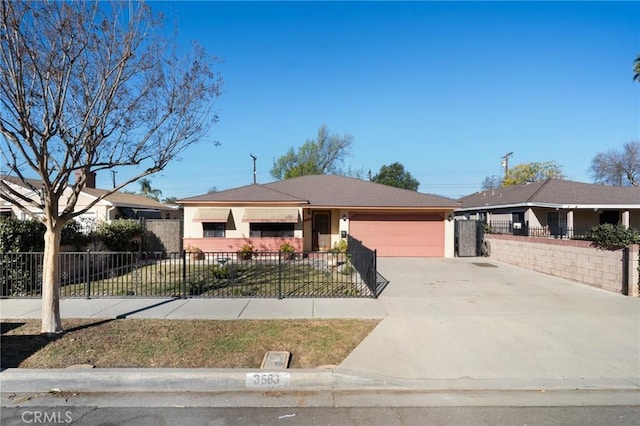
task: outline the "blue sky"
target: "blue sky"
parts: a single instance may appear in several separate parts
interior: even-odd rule
[[[323,2],[151,2],[152,9],[166,13],[169,25],[176,19],[181,45],[196,40],[223,61],[218,68],[225,81],[225,91],[216,104],[220,119],[204,141],[186,150],[181,161],[169,165],[163,172],[151,176],[152,186],[163,190],[163,195],[181,198],[202,194],[215,186],[219,191],[252,183],[253,175],[251,153],[257,155],[257,181],[263,184],[274,180],[268,173],[275,159],[315,136],[319,126],[325,123],[332,132],[353,135],[353,149],[345,164],[354,169],[377,173],[382,165],[398,161],[421,183],[419,191],[457,198],[479,190],[484,177],[503,174],[500,156],[513,151],[509,166],[532,161],[558,161],[569,179],[590,182],[588,168],[594,154],[640,139],[640,84],[632,82],[632,62],[640,50],[640,2]],[[98,187],[111,187],[111,174],[98,175]],[[138,191],[139,185],[135,183],[126,188]],[[220,141],[219,148],[206,141]],[[123,169],[116,177],[128,175]]]

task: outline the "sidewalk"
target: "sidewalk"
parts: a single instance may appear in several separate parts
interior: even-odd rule
[[[94,318],[99,319],[124,318],[171,319],[208,319],[221,320],[244,319],[289,319],[322,318],[383,318],[387,314],[379,300],[373,299],[203,299],[139,299],[135,298],[121,299],[105,298],[101,299],[62,299],[60,303],[61,317],[66,318]],[[2,299],[0,303],[0,318],[4,319],[41,318],[41,299]]]
[[[303,392],[303,404],[373,404],[389,397],[398,404],[489,405],[507,402],[522,405],[579,405],[598,403],[605,405],[640,405],[640,300],[482,258],[439,259],[383,258],[378,262],[379,271],[391,282],[379,299],[91,299],[69,299],[61,301],[62,317],[115,318],[201,318],[220,319],[383,318],[370,335],[336,368],[309,370],[188,370],[160,369],[26,370],[12,369],[1,372],[2,405],[13,404],[5,398],[8,392],[45,393],[54,386],[68,392],[109,392],[109,398],[152,392],[156,401],[173,401],[189,404],[242,404],[242,392],[265,398],[265,404],[288,404]],[[1,318],[37,318],[40,314],[40,300],[0,300]],[[271,384],[255,386],[254,378],[271,373]]]

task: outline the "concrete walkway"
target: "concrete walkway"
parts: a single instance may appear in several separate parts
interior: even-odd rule
[[[94,318],[98,319],[121,318],[170,319],[209,319],[222,320],[245,319],[293,319],[316,318],[383,318],[387,314],[380,302],[374,299],[200,299],[142,299],[134,298],[126,299],[103,298],[99,299],[62,299],[60,303],[61,317],[66,318]],[[41,299],[0,299],[0,319],[41,318]]]
[[[60,302],[63,317],[114,318],[163,318],[172,319],[205,318],[217,319],[384,318],[377,327],[337,368],[321,370],[288,370],[287,386],[293,389],[406,389],[441,393],[507,391],[532,392],[540,399],[540,392],[574,392],[570,404],[578,404],[585,394],[575,395],[576,390],[604,392],[610,403],[640,404],[640,300],[522,269],[484,258],[430,259],[406,258],[380,258],[377,269],[391,282],[379,299],[190,299],[186,300],[136,299],[68,299]],[[247,377],[255,370],[127,370],[53,371],[42,372],[11,369],[0,373],[3,392],[34,392],[55,386],[68,390],[108,389],[123,392],[165,388],[168,380],[174,390],[242,390],[248,386]],[[0,316],[4,319],[39,318],[40,300],[0,300]],[[189,379],[198,375],[197,385]]]

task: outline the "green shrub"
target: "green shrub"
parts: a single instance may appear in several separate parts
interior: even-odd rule
[[[355,269],[351,263],[351,262],[348,258],[347,260],[342,266],[340,269],[340,273],[344,274],[345,275],[350,275],[354,273],[355,271]]]
[[[227,279],[229,276],[229,271],[227,266],[217,265],[212,265],[209,269],[212,278],[217,279]]]
[[[288,242],[284,242],[284,243],[280,245],[279,250],[280,251],[284,253],[290,254],[295,252],[295,248]]]
[[[347,252],[348,247],[348,243],[346,239],[342,239],[339,241],[335,242],[333,246],[331,251],[334,252],[344,253]]]
[[[143,233],[143,228],[140,222],[132,220],[115,220],[110,223],[101,222],[96,231],[96,236],[105,243],[109,250],[116,251],[137,251],[137,248],[132,239],[136,237],[140,237]]]
[[[71,220],[65,224],[62,230],[61,240],[61,244],[67,245],[71,245],[77,250],[81,250],[85,248],[90,238],[82,232],[81,229],[82,227],[80,223],[74,220]]]
[[[241,259],[251,259],[253,255],[257,253],[257,252],[252,245],[247,243],[248,244],[244,244],[240,249],[239,252]]]
[[[20,220],[13,218],[2,218],[0,221],[0,252],[40,252],[44,250],[44,237],[46,228],[44,224],[36,220]],[[77,249],[83,248],[87,243],[87,236],[81,232],[81,226],[78,222],[71,220],[65,224],[62,230],[61,240],[61,244],[67,244],[72,245]]]
[[[606,250],[617,250],[628,246],[631,244],[636,244],[640,243],[640,234],[634,230],[619,224],[615,225],[611,224],[603,224],[593,227],[588,234],[588,239],[592,241],[592,245],[595,247]]]
[[[2,218],[0,221],[0,252],[39,252],[44,250],[44,236],[46,229],[45,225],[36,220],[20,220],[13,218]]]

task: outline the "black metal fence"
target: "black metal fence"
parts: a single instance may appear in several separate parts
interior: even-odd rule
[[[367,286],[374,299],[378,297],[389,282],[383,276],[377,273],[377,252],[363,245],[362,241],[356,239],[349,235],[347,240],[348,244],[347,252],[351,259],[353,265]]]
[[[350,249],[348,253],[320,252],[289,253],[277,252],[261,252],[246,256],[236,252],[186,253],[169,253],[79,252],[59,254],[59,281],[61,285],[61,297],[82,297],[87,298],[110,297],[168,297],[233,298],[250,297],[254,298],[357,297],[377,297],[382,289],[374,282],[377,275],[376,269],[375,252]],[[43,253],[0,253],[0,265],[1,297],[41,297]]]
[[[575,239],[588,239],[591,228],[587,227],[580,228],[568,227],[564,224],[541,226],[530,226],[528,221],[523,222],[501,221],[491,221],[484,225],[485,233],[500,234],[504,234],[533,237]]]

